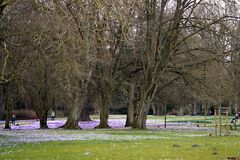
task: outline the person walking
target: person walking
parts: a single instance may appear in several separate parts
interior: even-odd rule
[[[16,119],[16,115],[12,115],[12,119],[11,120],[13,125],[15,125]]]
[[[53,110],[51,113],[51,120],[55,120],[55,112]]]

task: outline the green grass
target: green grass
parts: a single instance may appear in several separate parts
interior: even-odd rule
[[[121,129],[122,130],[109,129],[105,130],[83,130],[79,131],[73,130],[49,130],[49,135],[52,132],[70,134],[89,134],[93,133],[98,134],[107,134],[119,137],[124,136],[140,136],[145,137],[145,140],[95,140],[73,141],[44,142],[36,143],[9,144],[5,146],[0,146],[0,160],[51,160],[55,159],[64,160],[133,160],[150,160],[173,159],[208,159],[212,160],[219,159],[226,159],[229,157],[235,157],[240,159],[240,131],[231,131],[231,136],[225,137],[224,136],[220,137],[208,136],[214,133],[202,132],[173,131],[145,130],[139,130]],[[214,124],[214,116],[207,116],[205,120],[203,116],[167,116],[167,122],[185,122],[198,123],[201,125],[206,121],[209,127]],[[148,116],[148,119],[163,121],[165,117],[161,116]],[[125,116],[114,115],[109,118],[125,118]],[[10,137],[4,136],[0,136],[0,140],[8,139]],[[222,122],[225,123],[225,117],[222,115]],[[155,139],[146,138],[154,135]],[[94,119],[98,117],[91,117]]]
[[[167,115],[167,119],[166,117],[167,122],[185,123],[188,122],[192,123],[197,124],[200,126],[204,126],[205,125],[209,127],[214,127],[215,120],[214,116],[181,116]],[[150,115],[149,117],[148,115],[148,119],[153,120],[158,120],[163,122],[164,120],[164,116],[154,116]],[[226,116],[222,115],[221,116],[221,122],[224,127],[226,124]],[[228,124],[229,126],[233,126],[234,125],[231,121],[233,117],[234,116],[228,116]],[[237,123],[237,127],[240,128],[240,119]],[[218,117],[216,117],[216,123],[218,123]]]
[[[200,123],[205,123],[203,122],[210,123],[214,123],[214,116],[183,116],[167,115],[167,119],[166,117],[167,122],[183,122]],[[148,115],[147,119],[150,120],[158,120],[163,122],[164,120],[164,116],[158,116]],[[109,119],[126,119],[126,115],[111,115],[110,114]],[[99,119],[99,115],[90,115],[91,119],[96,120],[94,119]],[[221,118],[222,123],[226,123],[226,116],[224,115],[222,115]],[[232,116],[228,116],[228,122],[230,125],[231,119],[234,117]],[[216,121],[217,119],[217,123],[218,121],[218,117],[217,117]]]
[[[204,116],[206,117],[202,116],[179,116],[171,115],[167,115],[167,121],[172,122],[189,122],[204,121],[213,122],[214,120],[214,116]],[[154,116],[150,115],[149,114],[148,119],[156,119],[156,120],[158,119],[163,121],[164,120],[164,116]],[[222,121],[225,121],[226,120],[226,116],[222,115],[221,118]],[[232,116],[229,116],[228,118],[229,122],[232,118]]]
[[[6,136],[0,135],[0,140],[6,139],[8,137]]]
[[[100,131],[103,133],[119,135],[120,136],[124,134],[133,135],[143,134],[144,135],[158,135],[160,139],[150,140],[124,141],[96,140],[74,141],[67,141],[49,142],[21,144],[11,148],[7,148],[0,150],[0,159],[2,160],[6,159],[10,160],[25,160],[29,159],[40,160],[51,160],[55,159],[66,160],[70,159],[73,160],[143,160],[178,159],[227,159],[227,157],[236,157],[240,158],[240,136],[222,137],[217,137],[202,135],[198,133],[160,132],[154,131],[117,131],[111,130],[109,131]]]

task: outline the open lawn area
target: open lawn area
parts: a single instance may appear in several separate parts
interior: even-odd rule
[[[106,131],[95,131],[97,135],[92,135],[92,131],[72,131],[72,134],[87,134],[90,136],[96,136],[94,140],[85,140],[63,141],[29,143],[13,143],[2,145],[6,147],[1,147],[0,154],[0,159],[17,160],[29,159],[42,160],[64,159],[81,160],[105,160],[121,160],[119,159],[127,160],[144,159],[142,160],[174,159],[226,159],[232,157],[240,158],[240,136],[222,137],[213,137],[203,133],[166,132],[152,131],[129,131],[131,130],[123,131],[110,130]],[[109,139],[107,140],[100,140],[105,135],[112,135],[114,140]],[[140,139],[134,139],[135,136]],[[52,134],[50,130],[48,134]],[[57,131],[61,133],[65,131]]]
[[[110,124],[114,127],[111,129],[90,129],[86,126],[98,122],[98,117],[92,116],[93,122],[81,122],[80,125],[84,130],[74,130],[54,129],[40,130],[35,128],[38,122],[30,121],[19,121],[19,126],[15,126],[11,131],[0,129],[0,160],[52,160],[56,159],[69,160],[140,160],[180,159],[240,159],[240,131],[230,130],[230,136],[224,136],[225,132],[223,129],[222,136],[218,137],[214,136],[214,130],[211,122],[208,123],[207,127],[203,127],[200,121],[203,117],[199,116],[192,117],[188,116],[177,117],[169,115],[167,128],[163,128],[163,117],[150,116],[147,122],[148,130],[133,130],[122,126],[124,123],[124,116],[110,116]],[[49,121],[49,124],[53,129],[55,124],[64,123],[65,119],[61,118],[54,121]],[[208,117],[209,121],[212,121],[214,117]],[[201,127],[196,127],[197,123]]]

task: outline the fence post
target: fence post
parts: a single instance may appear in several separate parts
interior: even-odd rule
[[[217,129],[216,116],[217,116],[216,109],[214,111],[214,124],[215,132],[215,136],[217,136]]]

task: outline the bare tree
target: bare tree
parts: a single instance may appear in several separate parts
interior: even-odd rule
[[[206,18],[208,20],[202,26],[196,23],[197,17],[192,18],[197,8],[204,5],[203,1],[187,0],[179,0],[173,1],[163,0],[159,2],[154,0],[152,1],[145,1],[144,7],[146,11],[145,13],[146,17],[142,24],[142,31],[140,35],[144,36],[145,40],[141,47],[144,43],[144,48],[139,48],[138,52],[142,60],[142,73],[140,89],[140,96],[134,124],[133,128],[146,128],[146,120],[149,108],[158,90],[165,86],[173,80],[178,79],[178,76],[183,77],[186,79],[194,79],[190,71],[185,71],[188,66],[198,66],[195,64],[203,64],[203,62],[186,63],[181,66],[179,64],[179,60],[187,60],[190,54],[185,53],[193,53],[192,51],[201,49],[191,48],[185,48],[190,39],[194,37],[202,31],[219,22],[226,17],[222,16],[216,19],[208,19],[205,17],[201,17],[202,19]],[[164,77],[170,77],[173,76],[168,83],[163,83]]]
[[[8,86],[15,81],[20,79],[25,71],[28,69],[35,60],[38,51],[36,51],[37,45],[41,45],[38,40],[39,36],[35,31],[35,33],[29,30],[22,30],[22,27],[32,26],[30,19],[24,18],[20,21],[18,21],[20,15],[13,11],[19,11],[19,13],[23,13],[24,16],[27,16],[26,12],[23,11],[24,8],[18,7],[20,2],[10,1],[2,1],[2,7],[9,5],[8,9],[1,15],[1,30],[4,32],[1,32],[1,50],[3,54],[0,55],[1,57],[1,72],[0,82],[3,87],[4,98],[2,103],[7,109],[6,121],[5,128],[9,128],[9,120],[11,116],[11,111],[13,106],[7,105],[7,95],[12,93],[8,92]],[[30,3],[29,2],[30,6],[34,6],[34,3]],[[25,1],[21,3],[29,3]]]

